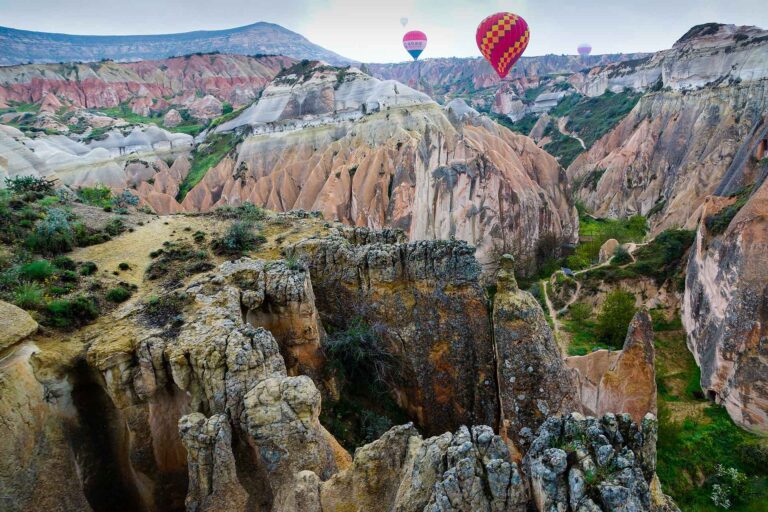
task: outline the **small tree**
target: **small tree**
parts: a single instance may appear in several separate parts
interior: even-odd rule
[[[603,304],[602,309],[597,319],[596,333],[601,341],[613,347],[617,348],[621,347],[626,336],[629,325],[636,311],[635,304],[635,299],[632,294],[623,290],[617,289],[608,294]]]
[[[569,313],[572,320],[580,324],[582,324],[590,318],[592,314],[592,309],[590,305],[582,302],[578,302],[571,305],[569,309]]]

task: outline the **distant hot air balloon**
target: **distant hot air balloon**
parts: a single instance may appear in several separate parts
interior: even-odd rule
[[[584,57],[590,55],[591,51],[592,51],[592,47],[590,44],[586,43],[582,43],[577,47],[578,54]]]
[[[416,61],[427,45],[427,37],[422,31],[410,31],[403,36],[403,46],[413,58]]]
[[[487,17],[479,24],[476,34],[476,41],[479,49],[488,62],[493,66],[500,78],[506,77],[510,70],[522,55],[528,44],[530,35],[527,22],[521,17],[509,12],[500,12]]]
[[[408,24],[408,20],[409,21],[407,17],[404,17],[400,18],[400,24],[404,27]]]

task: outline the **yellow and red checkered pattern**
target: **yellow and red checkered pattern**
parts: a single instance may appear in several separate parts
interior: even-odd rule
[[[528,26],[524,19],[512,13],[501,12],[492,15],[483,20],[478,27],[476,35],[476,42],[483,56],[490,62],[501,78],[504,78],[526,49],[530,36]]]

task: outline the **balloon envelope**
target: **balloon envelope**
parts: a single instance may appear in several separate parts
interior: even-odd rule
[[[403,45],[406,50],[411,55],[414,60],[417,60],[419,56],[423,51],[427,44],[427,37],[422,31],[410,31],[403,36]]]
[[[404,17],[400,18],[400,24],[404,27],[408,24],[408,20],[409,21],[407,17]]]
[[[479,49],[488,62],[493,66],[500,78],[504,78],[519,59],[527,47],[530,36],[527,22],[520,16],[507,12],[500,12],[487,17],[479,24],[476,34],[476,41]]]
[[[577,49],[579,55],[584,56],[590,55],[592,51],[592,49],[591,45],[587,43],[582,43],[584,44],[579,45]]]

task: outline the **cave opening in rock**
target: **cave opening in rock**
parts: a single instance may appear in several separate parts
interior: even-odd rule
[[[78,421],[69,428],[70,440],[77,462],[84,493],[94,512],[142,512],[146,510],[134,481],[128,458],[128,431],[120,414],[86,362],[82,359],[72,372],[73,382],[72,400],[78,414]]]

